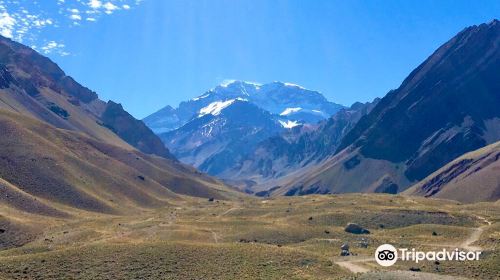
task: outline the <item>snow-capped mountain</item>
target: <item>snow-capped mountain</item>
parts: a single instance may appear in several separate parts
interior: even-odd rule
[[[183,162],[196,167],[203,171],[213,175],[218,175],[226,171],[254,149],[258,143],[268,138],[301,125],[317,122],[328,118],[344,107],[331,102],[318,92],[309,90],[295,84],[276,82],[265,84],[237,81],[228,81],[210,90],[202,95],[180,104],[178,108],[166,107],[144,119],[145,123],[158,134],[167,147]]]
[[[180,104],[178,108],[174,108],[167,106],[155,113],[145,118],[144,122],[157,134],[170,131],[179,128],[194,118],[198,117],[205,112],[210,111],[212,107],[217,108],[221,106],[228,106],[230,101],[238,99],[245,100],[270,113],[279,117],[285,127],[291,127],[295,125],[307,123],[314,123],[327,118],[333,115],[344,106],[329,101],[319,92],[306,89],[298,85],[289,83],[275,82],[264,84],[259,84],[250,82],[236,81],[228,81],[210,90],[202,95]]]
[[[162,140],[175,154],[180,160],[210,174],[217,175],[231,167],[245,155],[253,150],[258,143],[285,130],[278,119],[273,115],[242,98],[229,99],[231,100],[213,102],[199,110],[199,115],[181,127],[172,131],[160,134]]]

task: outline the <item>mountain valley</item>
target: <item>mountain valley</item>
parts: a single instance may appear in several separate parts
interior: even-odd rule
[[[265,84],[229,80],[197,97],[179,104],[177,108],[167,106],[142,120],[135,119],[119,102],[101,100],[95,92],[81,85],[50,60],[33,49],[0,36],[0,279],[382,279],[500,279],[500,21],[494,20],[488,23],[468,27],[440,47],[410,74],[399,87],[381,98],[345,106],[330,101],[319,92],[292,83],[274,82]],[[482,251],[479,261],[413,261],[398,259],[396,265],[385,267],[377,264],[373,254],[380,244],[427,251],[448,250]]]

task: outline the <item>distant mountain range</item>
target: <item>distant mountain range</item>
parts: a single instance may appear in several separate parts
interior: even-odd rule
[[[335,103],[330,102],[319,92],[306,89],[298,85],[288,83],[276,82],[266,84],[262,84],[240,81],[229,81],[214,88],[200,96],[185,102],[180,103],[179,108],[174,108],[167,106],[142,120],[157,134],[168,132],[181,127],[193,119],[205,114],[211,110],[215,110],[227,107],[235,100],[246,101],[276,116],[281,122],[283,126],[289,128],[300,124],[316,122],[328,118],[344,107]]]
[[[212,175],[221,176],[241,161],[247,154],[252,153],[260,142],[270,137],[300,126],[314,124],[319,121],[324,120],[341,110],[343,106],[330,102],[319,92],[308,90],[300,86],[288,83],[276,82],[264,85],[239,81],[231,81],[217,87],[200,96],[180,104],[176,110],[168,106],[144,119],[145,123],[152,129],[156,131],[167,147],[172,150],[176,157],[180,160]]]

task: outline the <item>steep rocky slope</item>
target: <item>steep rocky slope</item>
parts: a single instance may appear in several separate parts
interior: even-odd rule
[[[77,83],[74,79],[67,75],[54,63],[30,48],[0,36],[0,108],[30,116],[50,124],[56,127],[81,132],[101,141],[126,147],[130,145],[147,153],[155,154],[166,157],[171,157],[168,151],[160,141],[142,122],[135,119],[131,116],[120,106],[113,102],[105,102],[99,99],[96,93]]]
[[[458,200],[464,202],[493,201],[500,199],[500,141],[477,150],[466,154],[454,160],[430,175],[404,192],[410,195],[414,195]]]
[[[498,75],[500,67],[500,22],[495,20],[487,24],[466,28],[442,46],[408,76],[399,88],[388,93],[368,115],[364,116],[342,140],[336,151],[336,155],[315,166],[303,171],[300,176],[293,174],[272,185],[281,187],[279,193],[293,194],[323,192],[356,192],[360,191],[383,192],[398,192],[404,190],[413,183],[424,178],[460,155],[500,140],[500,80]]]

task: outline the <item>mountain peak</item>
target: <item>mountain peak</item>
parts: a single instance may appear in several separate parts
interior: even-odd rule
[[[301,123],[315,123],[325,119],[333,115],[344,106],[328,101],[321,93],[312,90],[308,90],[301,86],[296,84],[285,82],[276,81],[264,84],[253,82],[237,80],[225,80],[224,82],[212,89],[199,96],[184,102],[181,102],[178,108],[173,110],[161,110],[149,116],[144,119],[147,125],[157,133],[167,132],[179,128],[184,125],[195,117],[200,117],[215,112],[216,116],[223,109],[236,101],[247,101],[268,112],[275,115],[280,115],[284,119]]]
[[[227,79],[229,80],[225,80],[218,86],[225,88],[232,86],[242,86],[242,85],[258,87],[262,86],[262,84],[260,83],[247,81],[237,80],[233,80]]]
[[[293,83],[290,82],[274,81],[273,82],[264,84],[256,82],[239,80],[228,79],[226,80],[225,80],[221,83],[215,88],[213,89],[220,88],[226,88],[243,87],[247,87],[249,86],[258,89],[265,86],[271,86],[288,87],[301,89],[305,90],[306,88],[300,85]]]
[[[465,31],[477,32],[489,30],[494,29],[500,27],[499,23],[500,23],[498,19],[492,19],[491,21],[487,23],[483,23],[478,25],[474,25],[469,27],[464,30]]]
[[[306,90],[306,88],[300,85],[293,83],[287,82],[275,81],[271,83],[277,85],[284,87],[298,88],[299,89]]]

